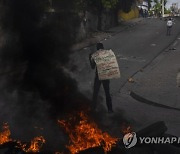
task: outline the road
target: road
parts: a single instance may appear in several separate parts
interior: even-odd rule
[[[171,36],[166,36],[166,21],[155,18],[144,19],[134,26],[130,26],[122,31],[119,32],[118,28],[112,29],[117,31],[116,35],[113,35],[103,41],[106,49],[112,49],[115,53],[117,57],[121,72],[121,79],[116,79],[111,81],[111,93],[113,100],[113,104],[115,112],[113,116],[110,117],[103,112],[106,111],[105,106],[104,92],[101,88],[99,100],[100,100],[99,110],[104,116],[104,125],[109,128],[114,125],[115,117],[122,117],[132,126],[135,131],[140,129],[156,121],[164,121],[168,127],[168,133],[175,135],[180,136],[180,115],[180,111],[163,107],[159,107],[137,101],[129,95],[129,91],[133,91],[140,96],[156,103],[175,108],[180,108],[179,101],[180,103],[180,88],[177,88],[176,83],[176,76],[177,72],[180,67],[179,59],[180,57],[180,19],[175,19]],[[68,67],[70,75],[77,80],[81,92],[89,98],[91,99],[94,75],[94,71],[91,70],[88,58],[89,53],[95,50],[95,46],[91,46],[76,52],[71,55],[71,60]],[[130,83],[126,80],[131,77],[134,79],[135,83]],[[119,121],[115,123],[122,122]]]

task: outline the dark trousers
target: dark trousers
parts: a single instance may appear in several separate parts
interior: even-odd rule
[[[167,26],[167,35],[170,35],[171,33],[172,26],[171,28],[171,26]]]
[[[112,110],[112,100],[110,94],[110,87],[109,89],[110,80],[102,80],[102,81],[98,79],[98,75],[96,74],[94,82],[93,98],[93,108],[96,108],[98,95],[101,84],[102,83],[105,93],[106,97],[106,103],[108,110]]]

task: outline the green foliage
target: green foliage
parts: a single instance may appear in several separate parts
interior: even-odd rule
[[[153,16],[153,11],[151,9],[149,12],[149,16]]]
[[[165,14],[170,14],[171,12],[171,10],[170,9],[166,9],[165,7]]]
[[[160,14],[162,9],[162,0],[154,0],[154,4],[155,3],[153,7],[153,9],[156,15]],[[164,0],[164,8],[167,2],[167,0]],[[166,11],[166,7],[164,10]],[[165,13],[166,13],[166,12],[165,11]]]
[[[94,7],[98,9],[103,9],[101,8],[109,9],[120,8],[126,11],[127,12],[129,11],[133,3],[134,2],[137,0],[75,0],[75,8],[82,9],[86,8],[87,7]]]
[[[167,1],[168,0],[164,0],[164,7],[166,5]],[[160,0],[161,5],[162,4],[162,0]]]
[[[124,11],[125,12],[129,12],[131,9],[132,4],[137,0],[69,0],[71,1],[63,0],[52,0],[53,7],[58,10],[66,10],[66,11],[70,10],[70,11],[75,13],[84,12],[87,10],[91,10],[95,11],[100,12],[104,9],[112,9],[116,10],[120,9]]]
[[[156,15],[162,14],[161,13],[161,4],[159,0],[154,0],[154,4],[155,3],[153,7],[153,9]]]
[[[101,0],[101,2],[104,8],[110,8],[108,9],[115,8],[117,5],[119,0]]]
[[[151,2],[152,4],[152,0],[148,0],[148,9],[150,9],[152,7]]]

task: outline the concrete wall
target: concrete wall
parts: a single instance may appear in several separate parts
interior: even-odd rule
[[[76,42],[80,41],[84,39],[92,32],[99,31],[98,29],[98,25],[99,19],[97,14],[93,12],[86,11],[83,16],[81,13],[80,16],[81,21],[77,30],[76,31]],[[101,28],[100,26],[101,31],[107,30],[108,29],[116,25],[116,18],[112,11],[107,10],[103,10],[100,18],[101,20]]]

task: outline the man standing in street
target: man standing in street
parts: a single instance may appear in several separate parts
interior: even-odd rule
[[[106,98],[106,104],[108,109],[108,113],[112,113],[113,112],[112,107],[112,101],[110,93],[110,87],[109,89],[110,80],[108,79],[104,80],[100,80],[98,76],[97,67],[95,61],[92,56],[95,53],[91,53],[93,54],[90,54],[89,58],[90,60],[91,68],[94,69],[96,68],[94,83],[93,92],[93,104],[92,108],[95,110],[97,105],[97,99],[99,91],[101,85],[102,83],[105,92]],[[96,53],[97,52],[104,49],[104,47],[102,43],[97,43],[97,49]]]
[[[173,23],[172,22],[171,18],[169,18],[169,20],[167,22],[167,35],[169,35],[170,36]]]

